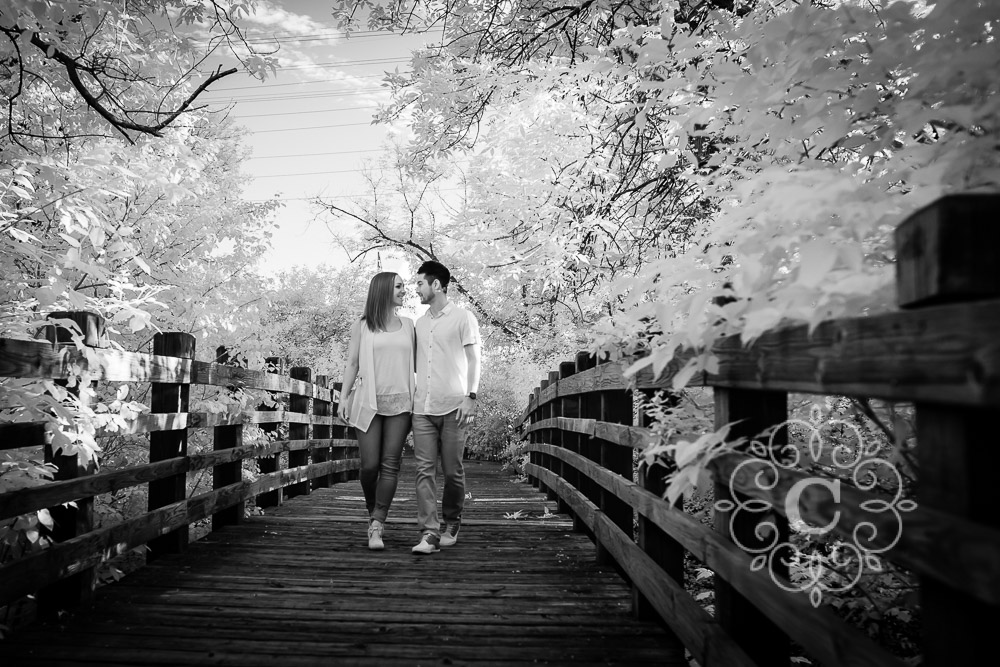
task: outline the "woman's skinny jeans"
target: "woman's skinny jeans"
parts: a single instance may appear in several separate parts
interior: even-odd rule
[[[386,521],[389,509],[397,488],[403,444],[411,427],[411,412],[391,416],[375,415],[367,431],[356,430],[359,446],[361,462],[360,480],[368,512],[371,518],[382,522]]]

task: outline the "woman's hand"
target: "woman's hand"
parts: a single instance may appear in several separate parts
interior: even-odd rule
[[[348,411],[348,405],[350,394],[349,393],[341,393],[340,401],[338,405],[337,416],[347,424],[349,418]]]

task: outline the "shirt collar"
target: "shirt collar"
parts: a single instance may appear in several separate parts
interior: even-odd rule
[[[450,313],[453,308],[453,304],[449,301],[441,311],[435,316],[429,308],[428,315],[433,319],[437,319],[441,317]]]

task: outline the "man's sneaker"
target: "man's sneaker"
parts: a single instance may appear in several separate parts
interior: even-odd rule
[[[440,545],[445,547],[454,545],[457,541],[458,535],[461,525],[461,520],[459,519],[452,523],[448,523],[440,539]]]
[[[369,525],[368,532],[368,548],[371,550],[384,550],[384,545],[382,537],[384,528],[383,522],[376,520],[372,520]]]
[[[428,554],[440,552],[438,545],[440,541],[438,537],[430,533],[425,533],[422,537],[420,542],[411,549],[411,552],[415,554]]]

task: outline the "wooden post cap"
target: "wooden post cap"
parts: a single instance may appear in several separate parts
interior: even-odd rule
[[[85,345],[89,347],[102,347],[106,339],[105,330],[105,319],[97,313],[82,311],[59,311],[47,314],[47,319],[65,319],[72,320],[79,328],[83,336]],[[54,344],[72,343],[72,331],[64,327],[52,324],[45,327],[45,338]]]
[[[181,332],[164,332],[155,334],[153,338],[152,345],[153,354],[188,359],[193,359],[195,356],[196,340],[195,336],[189,333]]]
[[[899,307],[908,308],[948,302],[993,298],[1000,296],[1000,195],[970,194],[945,196],[913,214],[895,229],[897,291]]]

